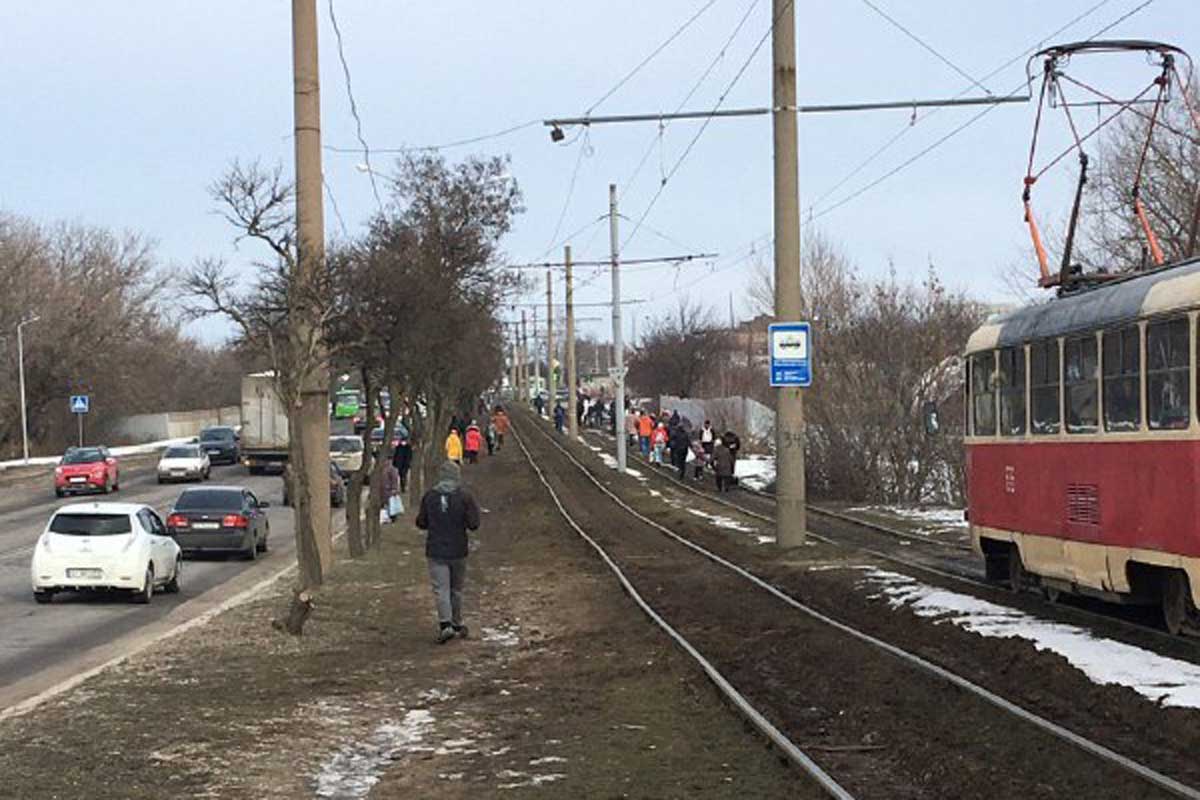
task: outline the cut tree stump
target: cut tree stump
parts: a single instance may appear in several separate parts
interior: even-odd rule
[[[278,630],[285,631],[294,636],[302,636],[304,626],[314,607],[312,593],[307,590],[295,590],[288,606],[286,619],[276,619],[272,621],[272,626]]]

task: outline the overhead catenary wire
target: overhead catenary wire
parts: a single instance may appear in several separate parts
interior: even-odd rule
[[[342,234],[344,238],[349,239],[350,235],[338,203],[333,193],[332,188],[328,182],[323,176],[322,181],[325,191],[327,197]]]
[[[972,76],[927,42],[897,20],[888,14],[871,0],[860,0],[867,6],[913,41],[947,66],[979,88],[987,94],[991,94],[990,90],[979,80]]]
[[[921,159],[977,122],[998,106],[989,105],[915,154],[865,185],[826,208],[814,213],[814,209],[810,209],[804,225],[808,225],[842,207],[885,182]],[[1085,41],[1092,41],[1152,4],[1156,0],[1144,0],[1139,5],[1124,14],[1116,20],[1102,28]],[[1023,79],[1009,94],[1014,93],[1026,84]]]
[[[416,145],[382,148],[373,148],[372,152],[379,154],[401,154],[425,151],[437,151],[471,145],[505,137],[512,134],[541,124],[541,119],[534,119],[494,132],[457,140],[427,145]],[[340,146],[326,145],[323,148],[331,152],[347,154],[361,152],[361,148],[349,148]]]
[[[362,120],[353,91],[350,68],[345,56],[343,36],[337,18],[334,5],[334,0],[328,0],[328,10],[336,41],[336,47],[344,78],[344,83],[351,113],[355,123],[356,137],[359,141],[367,173],[375,200],[382,214],[384,207],[372,167],[370,157],[371,152],[364,136]]]

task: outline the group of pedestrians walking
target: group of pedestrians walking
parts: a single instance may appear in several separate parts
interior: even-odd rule
[[[502,406],[497,405],[482,429],[475,418],[466,423],[457,415],[453,418],[444,445],[447,459],[461,466],[464,461],[468,464],[477,464],[481,453],[485,447],[489,456],[493,455],[503,444],[504,438],[510,427],[510,421]]]
[[[677,411],[661,414],[657,419],[647,411],[629,408],[624,419],[624,434],[631,449],[636,448],[649,463],[659,466],[671,465],[677,470],[680,480],[686,479],[690,453],[693,466],[693,479],[702,480],[705,466],[711,467],[715,476],[718,491],[725,492],[736,483],[735,474],[737,455],[741,445],[739,436],[730,429],[720,435],[708,419],[699,431],[693,431]]]

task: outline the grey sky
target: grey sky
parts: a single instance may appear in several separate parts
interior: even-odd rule
[[[213,253],[247,266],[256,253],[250,245],[235,249],[204,188],[234,157],[291,165],[290,3],[280,1],[45,0],[8,5],[1,53],[4,147],[0,149],[0,208],[44,221],[66,219],[143,232],[156,240],[164,262],[179,266]],[[697,10],[703,2],[423,2],[335,0],[366,138],[374,149],[454,141],[546,117],[581,114]],[[1023,259],[1027,241],[1018,201],[1034,106],[1000,107],[890,180],[815,221],[868,276],[882,274],[891,262],[902,277],[919,278],[931,261],[949,284],[985,298],[1000,295],[999,267]],[[723,254],[716,264],[630,271],[624,282],[626,296],[654,299],[636,309],[644,320],[685,292],[725,313],[732,292],[741,317],[751,243],[766,257],[771,227],[771,143],[769,118],[713,121],[668,185],[626,253],[630,258],[700,249]],[[561,248],[547,254],[575,166],[580,167],[559,235],[579,229],[606,212],[608,182],[622,186],[621,212],[636,220],[701,123],[670,124],[659,144],[656,124],[595,128],[569,146],[553,145],[541,125],[445,154],[510,153],[529,208],[505,244],[513,261],[559,258]],[[798,7],[799,92],[802,103],[952,96],[968,88],[968,81],[899,32],[860,0],[803,0]],[[1102,0],[872,0],[974,77],[987,74]],[[769,0],[718,0],[686,32],[594,113],[673,111],[753,4],[746,25],[687,107],[709,109],[769,27]],[[801,118],[801,186],[804,214],[867,155],[909,123],[910,111]],[[1105,35],[1168,40],[1200,56],[1200,5],[1190,0],[1156,0]],[[940,111],[912,128],[888,152],[812,210],[816,214],[916,153],[978,112],[975,108]],[[326,144],[350,147],[356,142],[325,0],[320,0],[324,131]],[[356,232],[375,206],[359,155],[326,153],[326,176],[348,227]],[[730,92],[723,107],[769,104],[769,41]],[[1085,39],[1145,1],[1110,0],[1054,40]],[[1039,187],[1038,206],[1048,223],[1063,215],[1073,167],[1069,161]],[[608,231],[598,224],[574,239],[576,259],[605,257]],[[1021,81],[1024,58],[985,83],[996,94],[1012,91]],[[1096,79],[1149,78],[1144,63],[1125,61],[1130,70],[1095,70]],[[607,300],[606,275],[579,292],[580,301]],[[224,326],[209,322],[193,329],[209,341],[222,338]],[[647,147],[651,152],[635,184],[625,185]],[[607,324],[591,323],[581,329],[606,335]],[[327,230],[338,233],[335,214],[327,207]],[[375,155],[376,169],[387,170],[389,156]]]

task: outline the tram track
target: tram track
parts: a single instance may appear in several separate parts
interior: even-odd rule
[[[1089,628],[1117,629],[1134,636],[1140,645],[1146,640],[1153,640],[1158,648],[1165,648],[1174,656],[1200,664],[1200,640],[1172,635],[1153,622],[1131,619],[1118,614],[1142,616],[1139,608],[1104,603],[1098,599],[1061,597],[1053,602],[1034,590],[1014,594],[1003,585],[987,580],[973,550],[961,544],[927,539],[808,502],[807,511],[843,527],[837,534],[828,526],[822,533],[809,529],[808,536],[830,546],[848,548],[888,563],[969,588],[994,597],[1003,593],[1006,603],[1015,599],[1038,607],[1054,615]],[[774,526],[775,497],[770,493],[740,485],[734,492],[721,494],[680,481],[667,470],[649,469],[647,473],[663,483],[744,515],[748,518]],[[923,553],[920,560],[881,548],[898,545]],[[730,494],[752,498],[761,505],[756,509],[728,498]],[[880,545],[864,544],[863,537],[884,537]],[[1104,610],[1084,608],[1080,603],[1112,606]],[[850,535],[847,527],[863,533]],[[596,431],[586,431],[591,435],[600,437]],[[964,557],[971,557],[971,563],[964,563]]]
[[[943,697],[929,702],[941,711],[942,705],[948,702],[956,708],[945,708],[946,712],[964,721],[970,732],[958,731],[948,736],[940,737],[938,733],[930,732],[931,737],[959,742],[953,746],[955,752],[945,756],[962,767],[966,749],[981,748],[976,758],[967,758],[971,765],[968,772],[986,783],[987,789],[980,790],[977,784],[973,790],[959,784],[953,788],[941,787],[936,790],[940,796],[993,796],[997,785],[1004,785],[1004,780],[996,776],[984,777],[982,773],[990,772],[992,764],[1004,765],[1028,760],[1035,764],[1049,752],[1057,749],[1053,767],[1047,765],[1042,768],[1056,774],[1056,779],[1089,782],[1089,771],[1103,772],[1115,770],[1139,785],[1138,791],[1124,796],[1145,796],[1150,786],[1155,786],[1165,796],[1200,798],[1200,792],[1171,777],[1167,776],[1076,733],[1057,723],[1031,712],[951,671],[879,638],[831,617],[762,579],[741,566],[707,549],[703,546],[640,513],[610,490],[585,466],[538,425],[537,430],[550,445],[578,471],[582,478],[603,494],[610,503],[615,503],[639,521],[637,527],[645,526],[676,545],[681,545],[710,565],[725,572],[727,581],[730,574],[742,587],[729,594],[720,595],[720,588],[706,589],[702,594],[706,596],[715,594],[726,597],[732,605],[748,603],[748,595],[755,594],[777,605],[781,602],[793,611],[799,611],[798,615],[788,614],[780,617],[778,611],[762,613],[781,619],[787,616],[789,625],[818,625],[825,629],[819,634],[811,630],[806,631],[805,636],[809,648],[803,651],[805,662],[813,656],[821,664],[819,653],[809,653],[813,649],[821,649],[813,642],[826,640],[833,630],[843,641],[848,637],[855,645],[844,643],[835,647],[849,648],[860,646],[872,651],[869,663],[865,655],[861,662],[863,671],[873,672],[880,668],[877,662],[890,662],[889,667],[920,673],[921,679],[909,675],[897,681],[895,675],[881,678],[857,689],[867,707],[874,710],[867,715],[890,731],[883,736],[903,738],[891,725],[896,724],[907,725],[913,720],[893,719],[883,722],[876,715],[881,707],[892,711],[903,705],[904,711],[899,717],[910,715],[915,721],[929,716],[928,704],[900,702],[893,696],[879,702],[879,707],[873,703],[880,684],[906,686],[906,700],[913,699],[907,695],[921,695],[927,691],[943,695],[949,687],[964,696],[953,695],[953,700]],[[1001,728],[1017,724],[1035,727],[1040,734],[1054,740],[1053,747],[1045,740],[1032,753],[1018,744],[1024,739],[1038,739],[1029,731],[988,737],[986,742],[977,740],[979,730],[987,730],[994,734]],[[859,790],[863,785],[868,788],[867,794],[877,796],[913,796],[904,787],[892,786],[879,795],[873,781],[862,781],[861,777],[848,781],[852,789]],[[1081,793],[1091,796],[1122,796],[1115,788],[1125,780],[1113,780],[1112,774],[1108,774],[1102,784]],[[1089,767],[1066,767],[1062,750],[1065,745],[1075,754],[1072,759],[1077,760],[1085,754],[1104,763],[1106,767],[1100,768],[1094,763]],[[1035,766],[1030,766],[1034,773],[1025,789],[1025,796],[1045,796],[1046,778]],[[762,687],[758,687],[757,695],[761,701],[788,720],[789,701],[779,701],[778,695],[762,694]],[[641,555],[627,559],[632,573],[643,572],[642,577],[660,581],[665,580],[662,573],[640,569]],[[889,766],[903,772],[910,755],[915,763],[921,761],[920,757],[907,754]],[[706,599],[694,598],[695,603],[704,605],[706,613],[717,613],[721,606]],[[774,684],[778,691],[790,697],[794,692],[787,681]],[[850,769],[851,774],[859,774],[855,764],[835,759],[835,766]],[[674,612],[686,618],[690,612],[685,604],[672,607]],[[633,547],[623,536],[610,544],[619,547]],[[746,581],[764,591],[756,593],[744,592]],[[562,481],[569,479],[562,471],[553,470],[554,479]],[[952,783],[965,778],[946,774],[941,778]],[[1073,783],[1069,791],[1073,794],[1081,794],[1080,783]],[[638,554],[647,544],[640,535],[637,542]],[[996,709],[1002,710],[1005,723],[996,719]],[[872,759],[864,757],[857,760],[859,768]],[[879,659],[879,650],[889,654],[892,659]],[[1021,755],[1001,752],[1012,748],[1021,751]],[[663,587],[659,584],[655,598],[662,598]],[[603,511],[596,511],[597,519],[606,519]],[[970,728],[970,719],[977,722],[978,728]],[[964,707],[967,697],[975,707]],[[920,752],[921,744],[908,744]],[[930,682],[940,685],[940,689],[927,686]],[[607,513],[608,524],[612,524],[611,511]],[[1065,786],[1059,786],[1059,793],[1067,793]],[[716,578],[708,578],[712,586],[716,586]],[[839,769],[831,769],[833,775],[839,775]],[[918,684],[922,684],[920,692],[913,688]],[[809,680],[820,680],[810,673]],[[797,622],[794,617],[803,617],[803,622]],[[1021,778],[1016,784],[1024,783],[1027,778]],[[1063,777],[1074,772],[1075,778]],[[991,710],[980,709],[981,704]],[[613,558],[621,560],[619,553]],[[787,728],[787,722],[780,728]],[[998,780],[999,784],[989,783]],[[527,450],[523,441],[522,448]],[[639,577],[636,573],[633,580]]]

